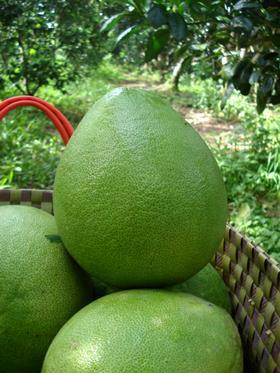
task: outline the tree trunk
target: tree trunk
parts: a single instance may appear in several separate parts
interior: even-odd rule
[[[164,71],[160,69],[160,82],[161,84],[165,83],[165,71]]]
[[[172,87],[175,91],[179,91],[179,81],[182,74],[185,63],[189,58],[189,56],[185,57],[182,57],[175,66],[172,75]]]

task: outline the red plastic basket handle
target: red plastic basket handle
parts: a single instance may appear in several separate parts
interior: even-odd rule
[[[1,102],[0,103],[0,120],[9,112],[20,106],[33,106],[43,111],[47,117],[51,120],[57,129],[66,145],[74,131],[73,127],[67,119],[59,110],[49,103],[39,98],[32,96],[16,96],[7,99]]]

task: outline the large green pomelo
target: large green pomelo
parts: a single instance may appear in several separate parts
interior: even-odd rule
[[[123,288],[136,287],[155,287],[181,282],[198,271],[209,262],[223,236],[227,214],[226,194],[221,174],[213,156],[204,142],[191,126],[157,95],[143,90],[118,88],[99,100],[85,116],[68,144],[57,169],[54,192],[54,209],[59,232],[69,252],[83,268],[93,276],[111,285]]]
[[[57,236],[57,228],[53,216],[41,210],[24,206],[1,206],[0,211],[0,371],[4,373],[25,372],[31,373],[39,372],[46,352],[52,340],[64,323],[75,313],[90,301],[91,289],[88,279],[59,242],[51,241],[47,236]]]
[[[42,373],[109,373],[113,372],[134,373],[242,373],[242,352],[240,338],[236,327],[230,316],[222,309],[190,294],[174,293],[162,290],[129,290],[108,295],[93,302],[81,310],[68,321],[59,332],[53,341],[47,353],[43,366]]]

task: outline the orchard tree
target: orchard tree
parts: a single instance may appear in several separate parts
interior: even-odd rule
[[[159,65],[162,60],[167,71],[172,71],[174,87],[178,88],[179,80],[182,73],[186,71],[191,72],[197,63],[202,63],[206,73],[210,74],[215,78],[224,78],[229,83],[223,101],[224,105],[234,88],[240,91],[242,95],[247,95],[252,91],[256,92],[257,109],[260,114],[268,103],[275,104],[280,104],[280,0],[238,0],[234,1],[204,0],[197,1],[193,0],[157,0],[153,2],[146,0],[131,0],[120,2],[124,5],[122,11],[108,18],[103,24],[102,31],[107,32],[117,31],[116,48],[126,43],[130,47],[129,40],[142,35],[142,42],[139,46],[139,55],[143,63],[150,63],[156,60]]]
[[[14,0],[0,1],[0,85],[12,84],[23,94],[34,95],[39,87],[53,82],[58,89],[63,89],[64,85],[78,76],[85,70],[88,65],[92,66],[100,61],[102,55],[105,51],[104,47],[105,39],[99,32],[101,20],[100,3],[93,0],[24,0],[20,1]]]

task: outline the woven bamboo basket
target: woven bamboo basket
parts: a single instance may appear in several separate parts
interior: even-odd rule
[[[213,265],[221,275],[229,290],[233,307],[233,316],[240,333],[243,342],[245,361],[245,371],[255,373],[280,373],[280,265],[264,251],[239,233],[232,226],[227,225],[222,242],[212,261]],[[52,191],[46,190],[23,189],[19,190],[9,189],[1,189],[0,194],[0,205],[25,205],[43,209],[53,215]],[[57,109],[39,99],[35,98],[36,101],[48,106],[49,110],[56,114],[56,119],[60,117],[62,128],[56,125],[54,118],[50,118],[58,129],[66,144],[73,132],[73,128]],[[0,103],[0,120],[9,111],[18,106],[35,106],[46,112],[43,108],[33,104],[32,97],[18,98],[17,104],[3,113],[4,102],[10,105],[11,99]],[[15,97],[11,103],[15,103]]]

